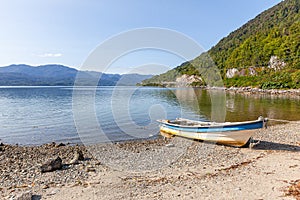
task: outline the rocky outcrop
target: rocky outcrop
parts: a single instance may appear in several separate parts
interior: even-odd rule
[[[232,69],[228,69],[226,73],[226,77],[229,78],[233,78],[233,77],[238,75],[239,74],[239,70],[235,68],[230,68]]]
[[[286,66],[286,63],[280,59],[276,56],[271,56],[270,60],[268,64],[268,68],[273,69],[276,71],[281,70]]]
[[[177,78],[176,81],[176,87],[188,87],[190,86],[194,83],[203,83],[203,81],[201,77],[196,75],[187,75],[186,74],[182,75],[183,76]]]
[[[248,73],[250,76],[254,76],[258,74],[257,73],[255,69],[255,67],[249,67],[248,69]]]
[[[251,66],[252,67],[244,68],[239,70],[236,68],[232,68],[227,70],[226,73],[226,78],[232,78],[236,76],[253,76],[257,75],[257,73],[256,68]]]
[[[226,78],[232,78],[236,76],[253,76],[257,75],[257,70],[258,68],[253,67],[255,66],[249,66],[251,67],[239,69],[235,68],[231,68],[227,69],[226,74]],[[277,56],[271,56],[270,60],[268,64],[268,68],[276,71],[281,70],[286,66],[286,63],[278,58]],[[263,69],[262,67],[261,69]]]

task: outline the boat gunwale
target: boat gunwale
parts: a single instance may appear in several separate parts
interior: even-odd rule
[[[244,125],[253,124],[257,123],[262,122],[264,123],[266,120],[266,118],[259,118],[256,120],[240,122],[226,122],[222,123],[212,122],[202,122],[204,123],[212,123],[209,125],[199,125],[201,124],[193,125],[183,125],[172,123],[169,122],[171,121],[163,120],[157,120],[159,123],[171,126],[183,128],[220,128],[233,126]],[[190,120],[182,118],[178,118],[180,119],[192,122],[201,122],[201,121]]]

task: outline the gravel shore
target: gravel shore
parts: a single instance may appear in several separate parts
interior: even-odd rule
[[[248,87],[229,87],[231,88],[226,88],[225,91],[233,93],[237,93],[249,95],[249,94],[254,95],[252,94],[270,95],[282,96],[291,98],[292,97],[300,97],[300,89],[264,89]]]
[[[28,192],[33,195],[33,199],[284,199],[295,198],[287,191],[290,185],[300,179],[300,122],[292,122],[285,124],[271,126],[266,129],[259,130],[254,137],[256,144],[251,148],[238,148],[199,142],[178,137],[174,137],[166,140],[161,137],[153,140],[133,141],[118,143],[87,146],[80,145],[74,146],[53,143],[32,147],[0,144],[0,199],[17,199],[18,195]],[[61,157],[63,165],[62,169],[45,173],[41,173],[40,166],[48,160],[57,156]],[[75,164],[69,164],[78,150],[82,151],[84,159]]]

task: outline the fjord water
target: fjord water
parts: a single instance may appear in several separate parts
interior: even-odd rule
[[[133,87],[59,87],[0,87],[0,142],[25,145],[34,145],[52,142],[61,142],[74,144],[83,142],[95,143],[133,139],[150,138],[155,137],[158,133],[158,126],[157,119],[182,117],[200,120],[221,119],[228,121],[234,121],[253,120],[262,115],[266,117],[287,120],[300,120],[300,99],[265,95],[255,95],[227,94],[216,91],[209,91],[200,89],[186,88],[171,89],[167,88]]]

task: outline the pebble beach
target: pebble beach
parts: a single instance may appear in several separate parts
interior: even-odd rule
[[[1,199],[128,199],[293,199],[300,198],[298,184],[300,177],[300,121],[279,124],[257,131],[251,148],[237,148],[195,141],[177,137],[166,139],[160,136],[152,140],[130,141],[119,143],[102,144],[90,146],[58,144],[54,143],[37,146],[23,146],[0,144],[0,193]],[[41,172],[41,166],[46,162],[58,156],[62,159],[61,169],[45,172]],[[83,158],[74,162],[77,152],[82,154]]]

